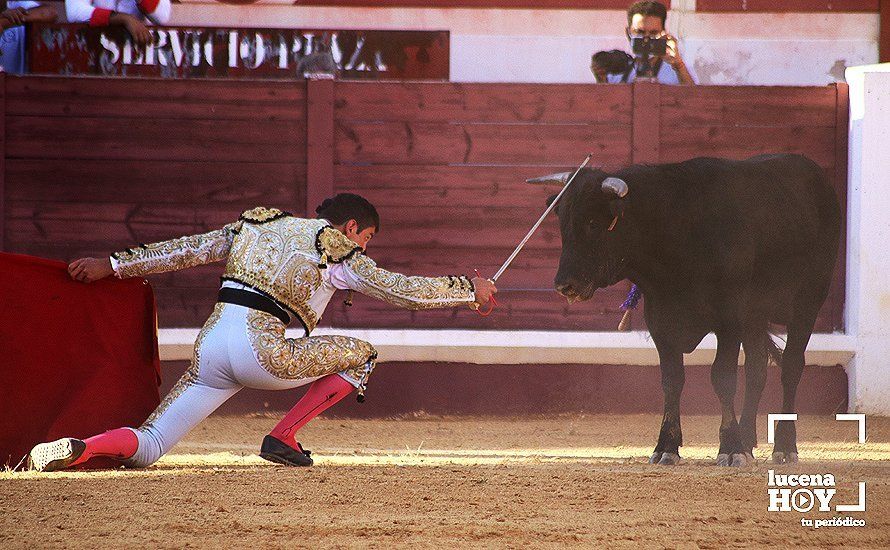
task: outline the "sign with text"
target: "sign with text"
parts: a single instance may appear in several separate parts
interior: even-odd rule
[[[146,46],[136,46],[125,30],[119,27],[93,28],[81,25],[34,25],[28,34],[28,66],[31,74],[161,77],[168,78],[285,79],[301,77],[309,56],[329,51],[342,78],[375,79],[420,79],[449,80],[449,33],[444,31],[305,30],[186,27],[149,27],[153,43]]]

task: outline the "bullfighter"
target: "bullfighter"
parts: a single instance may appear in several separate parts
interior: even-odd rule
[[[336,290],[357,291],[404,308],[421,309],[468,306],[476,310],[498,291],[492,281],[478,277],[455,276],[433,277],[408,276],[384,270],[365,254],[365,247],[381,226],[374,206],[361,196],[343,193],[325,201],[316,209],[317,219],[302,219],[276,209],[260,207],[244,212],[238,220],[212,232],[132,248],[105,258],[82,258],[69,264],[70,277],[87,283],[112,275],[123,278],[180,270],[212,262],[227,260],[217,304],[197,337],[191,366],[140,428],[123,427],[83,440],[68,437],[34,446],[28,457],[32,470],[53,471],[79,465],[96,456],[112,457],[131,467],[145,467],[158,460],[200,422],[243,387],[280,390],[311,384],[305,395],[262,441],[260,457],[288,466],[311,466],[311,455],[295,440],[298,429],[357,388],[361,401],[378,354],[369,342],[341,335],[309,336]],[[306,330],[303,338],[286,338],[285,327],[294,319]]]

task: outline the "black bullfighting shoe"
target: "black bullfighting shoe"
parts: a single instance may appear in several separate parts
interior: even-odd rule
[[[65,469],[80,457],[86,449],[86,444],[81,440],[73,438],[63,438],[52,442],[37,444],[30,452],[28,458],[28,469],[44,472],[50,472]]]
[[[313,461],[310,456],[311,452],[302,448],[297,442],[297,450],[274,437],[270,435],[266,435],[261,446],[260,457],[272,462],[290,466],[313,466]]]

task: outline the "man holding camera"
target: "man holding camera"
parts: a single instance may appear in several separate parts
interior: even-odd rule
[[[696,84],[680,54],[677,39],[665,31],[665,23],[668,9],[658,1],[639,1],[630,6],[627,12],[628,23],[626,34],[631,45],[633,57],[619,50],[595,53],[592,58],[591,69],[599,83],[625,83],[640,79],[649,79],[665,84]]]

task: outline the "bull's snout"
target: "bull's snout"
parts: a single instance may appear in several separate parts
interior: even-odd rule
[[[567,282],[563,283],[556,283],[555,286],[557,292],[566,298],[570,304],[580,299],[579,294],[575,285],[571,282]]]
[[[574,294],[574,289],[572,285],[568,283],[564,283],[562,284],[556,284],[556,291],[560,294],[564,296],[568,296],[569,295]]]

